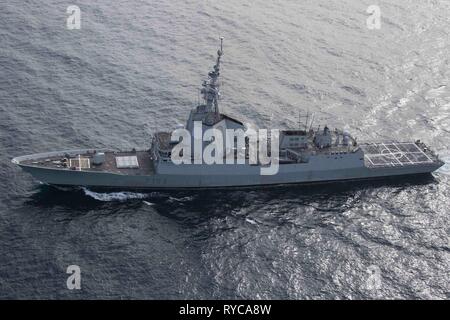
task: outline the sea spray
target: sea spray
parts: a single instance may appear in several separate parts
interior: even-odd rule
[[[142,193],[128,192],[121,192],[101,193],[95,192],[90,190],[86,188],[82,188],[82,189],[86,195],[95,199],[96,200],[106,202],[119,201],[123,202],[124,201],[135,199],[143,199],[147,198],[151,196],[151,194]]]

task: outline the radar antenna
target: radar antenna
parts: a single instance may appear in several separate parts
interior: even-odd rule
[[[209,72],[208,76],[208,80],[203,82],[203,88],[201,89],[201,93],[206,104],[206,108],[207,112],[212,112],[218,115],[219,113],[218,101],[220,96],[220,85],[219,81],[221,57],[223,56],[223,37],[220,37],[220,48],[217,53],[217,58],[216,63],[213,68],[213,71]]]

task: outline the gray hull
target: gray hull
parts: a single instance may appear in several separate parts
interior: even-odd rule
[[[305,171],[297,168],[302,165],[294,164],[290,165],[282,165],[278,174],[271,176],[261,176],[258,168],[239,168],[239,171],[254,171],[246,174],[237,172],[236,168],[228,167],[222,168],[222,174],[163,174],[141,175],[126,175],[103,172],[89,172],[68,170],[52,169],[21,165],[22,169],[31,174],[35,179],[48,184],[70,186],[79,186],[135,189],[168,189],[203,188],[259,186],[287,184],[293,184],[327,182],[347,180],[378,178],[405,175],[411,175],[429,173],[437,169],[440,165],[426,165],[397,168],[369,168],[365,167],[338,169]]]

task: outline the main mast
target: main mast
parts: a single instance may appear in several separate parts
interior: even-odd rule
[[[220,68],[221,58],[223,54],[223,37],[220,38],[221,43],[220,44],[220,48],[217,53],[217,58],[216,63],[213,68],[213,71],[209,72],[208,76],[208,80],[203,82],[201,92],[205,101],[206,109],[205,111],[208,113],[213,113],[219,116],[219,109],[218,102],[220,95],[220,82],[219,84]]]
[[[220,38],[220,47],[217,53],[217,59],[212,71],[208,73],[208,79],[203,82],[200,92],[204,101],[198,105],[191,112],[186,125],[187,130],[193,130],[195,120],[196,121],[201,121],[203,125],[210,126],[214,125],[222,120],[222,116],[219,109],[220,87],[220,83],[219,79],[220,75],[221,59],[223,55],[223,37]]]

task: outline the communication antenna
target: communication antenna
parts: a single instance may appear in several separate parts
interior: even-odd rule
[[[219,57],[223,55],[223,42],[224,38],[222,35],[220,38],[220,52]],[[221,80],[219,84],[221,88],[222,91],[223,88],[223,81]],[[218,96],[219,101],[221,98],[221,94],[219,91]]]
[[[302,118],[305,118],[304,129],[306,132],[308,129],[310,113],[309,110],[305,113],[307,114],[304,116],[301,115],[301,111],[299,111],[298,120],[298,129],[301,130],[302,128]]]
[[[306,133],[308,127],[309,113],[309,109],[307,112],[305,126],[305,131]]]
[[[311,124],[310,122],[309,132],[312,128],[312,126],[314,122],[315,118],[315,114],[313,114],[312,117]]]

